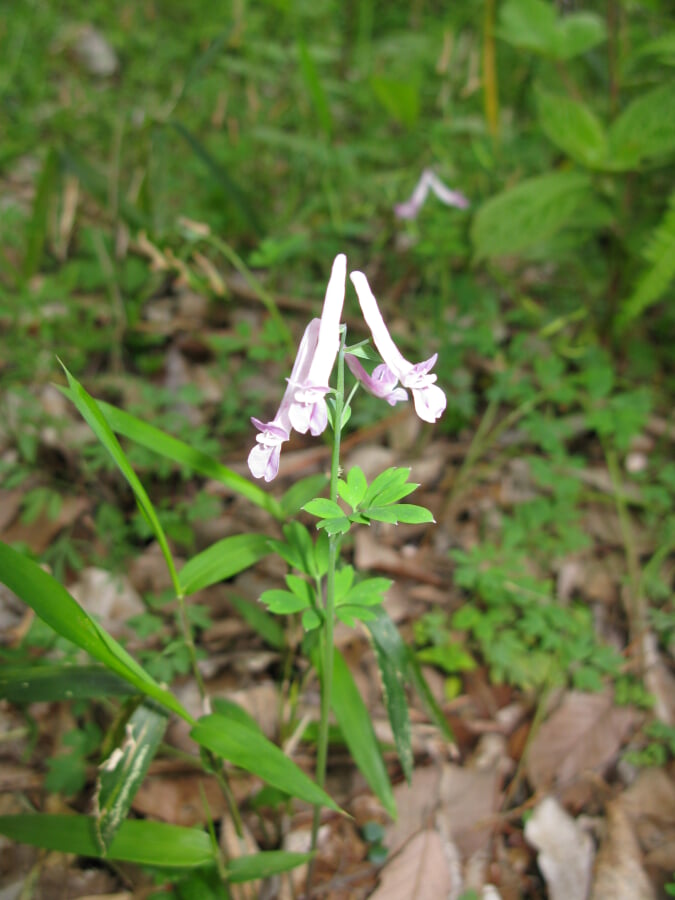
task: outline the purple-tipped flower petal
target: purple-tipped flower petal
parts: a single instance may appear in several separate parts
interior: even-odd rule
[[[260,433],[256,437],[256,444],[250,452],[248,458],[249,469],[255,478],[263,478],[268,482],[274,479],[278,473],[281,448],[282,443],[289,439],[292,427],[290,412],[293,401],[293,391],[292,384],[307,377],[312,357],[316,350],[319,334],[320,320],[316,317],[308,324],[302,337],[291,374],[279,408],[273,420],[265,424],[256,418],[250,419]]]
[[[408,393],[402,388],[398,387],[398,376],[388,368],[386,364],[377,365],[370,376],[355,356],[351,354],[345,354],[345,360],[351,372],[364,386],[370,393],[379,398],[384,399],[392,406],[408,399]]]
[[[329,379],[339,349],[340,335],[339,329],[345,292],[346,270],[346,257],[342,253],[335,258],[327,289],[321,318],[314,318],[306,328],[279,408],[273,420],[266,424],[255,418],[251,420],[260,433],[256,437],[256,444],[250,452],[248,458],[249,469],[254,477],[272,481],[278,474],[281,446],[288,439],[293,428],[303,434],[309,430],[315,436],[325,431],[328,419],[325,396],[329,391]]]
[[[339,328],[345,293],[346,269],[346,255],[340,254],[335,258],[326,292],[319,328],[317,345],[313,351],[308,370],[300,379],[289,378],[289,386],[292,390],[292,401],[289,411],[290,420],[293,428],[301,433],[309,431],[315,436],[322,433],[327,426],[328,417],[325,396],[329,391],[329,380],[339,348],[340,336]]]
[[[397,204],[394,208],[395,215],[401,219],[411,220],[417,217],[430,191],[445,205],[463,209],[469,206],[469,200],[461,193],[450,189],[429,169],[425,169],[422,174],[409,200],[403,203]]]
[[[365,275],[360,272],[354,272],[349,275],[356,290],[363,314],[372,334],[373,340],[389,372],[396,376],[403,388],[407,388],[412,392],[416,413],[422,420],[433,423],[441,416],[445,409],[447,401],[444,393],[435,383],[438,377],[430,372],[437,359],[437,354],[418,364],[411,363],[403,357],[391,337]]]

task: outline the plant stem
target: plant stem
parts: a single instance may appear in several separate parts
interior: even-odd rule
[[[328,744],[334,658],[334,626],[335,578],[337,563],[339,558],[340,540],[339,535],[330,535],[329,540],[329,551],[324,604],[324,618],[320,641],[321,708],[317,749],[316,781],[320,787],[324,788],[326,777]],[[337,488],[340,471],[340,449],[343,411],[345,407],[344,394],[344,353],[345,329],[342,325],[337,363],[337,385],[335,395],[334,421],[330,484],[330,500],[337,502]],[[311,850],[316,851],[321,812],[321,808],[318,804],[314,809],[311,840]],[[307,880],[307,894],[309,897],[313,870],[313,861],[309,866]]]

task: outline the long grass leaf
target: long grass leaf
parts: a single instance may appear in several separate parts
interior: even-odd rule
[[[170,692],[160,687],[142,668],[75,600],[59,582],[40,568],[36,563],[0,541],[0,581],[35,611],[38,616],[56,632],[84,650],[112,671],[136,687],[138,691],[154,699],[189,722],[195,721]]]
[[[205,831],[152,821],[128,820],[122,824],[108,851],[104,854],[97,842],[94,817],[80,815],[23,814],[0,816],[0,833],[14,841],[54,851],[96,858],[104,858],[167,868],[189,868],[206,865],[214,861],[214,853],[209,835]]]
[[[284,517],[281,506],[275,498],[247,479],[225,466],[209,455],[193,448],[188,444],[112,405],[102,401],[97,401],[98,406],[113,431],[158,454],[222,484],[268,512],[278,520]]]

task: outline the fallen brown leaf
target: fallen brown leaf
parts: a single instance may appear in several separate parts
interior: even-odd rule
[[[570,692],[565,695],[560,705],[541,726],[529,746],[526,765],[527,775],[533,787],[538,791],[551,789],[562,793],[565,804],[577,807],[582,806],[590,789],[586,774],[602,775],[612,763],[626,738],[637,722],[637,713],[631,708],[613,706],[613,694],[608,691],[601,694]]]
[[[607,831],[597,856],[591,895],[591,900],[654,900],[655,893],[642,865],[642,855],[628,818],[619,801],[611,801],[607,806]]]
[[[441,837],[434,829],[427,829],[418,833],[382,870],[379,887],[370,896],[370,900],[438,900],[455,895],[460,886],[450,869]]]

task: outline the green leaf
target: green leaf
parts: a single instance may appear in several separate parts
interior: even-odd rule
[[[570,13],[560,17],[556,16],[555,5],[544,0],[508,0],[500,8],[498,36],[514,46],[527,49],[549,58],[559,60],[566,60],[585,52],[606,40],[606,29],[603,20],[593,13],[587,12]]]
[[[258,603],[250,601],[237,597],[232,597],[229,601],[250,627],[260,635],[267,644],[275,649],[282,650],[285,644],[284,630],[278,622],[264,611]]]
[[[188,561],[181,570],[179,576],[179,583],[184,594],[188,595],[211,585],[227,579],[246,569],[271,552],[269,536],[251,533],[227,537],[217,542]]]
[[[413,765],[412,740],[405,685],[408,669],[408,649],[402,639],[394,623],[382,608],[373,611],[376,616],[365,625],[371,636],[382,681],[384,699],[399,758],[406,780],[410,783]]]
[[[339,505],[335,502],[325,498],[317,498],[308,502],[303,508],[308,513],[320,518],[332,518],[345,517]]]
[[[138,692],[129,683],[100,665],[53,665],[9,666],[5,665],[0,670],[0,697],[16,704],[82,699],[115,696],[128,696]]]
[[[351,588],[341,600],[336,599],[338,605],[342,602],[357,605],[363,605],[370,606],[382,603],[384,599],[384,595],[391,587],[393,583],[391,579],[377,577],[362,580]]]
[[[302,598],[291,592],[279,589],[272,589],[262,593],[260,597],[260,602],[267,606],[270,612],[281,615],[295,613],[304,610],[310,606],[310,602],[306,599]]]
[[[338,724],[353,758],[371,788],[392,818],[396,818],[396,807],[390,781],[372,724],[370,712],[365,705],[343,656],[335,649],[332,694],[332,707]]]
[[[345,534],[350,530],[350,519],[343,515],[340,518],[334,518],[322,519],[317,525],[317,529],[324,529],[328,535]]]
[[[0,580],[35,611],[38,616],[56,632],[84,650],[111,670],[137,688],[139,692],[147,695],[173,711],[190,723],[195,721],[170,692],[160,687],[122,647],[93,619],[89,616],[60,584],[33,562],[0,541]]]
[[[249,480],[223,465],[212,457],[194,448],[180,440],[120,409],[102,401],[96,401],[98,406],[110,427],[113,431],[126,437],[143,447],[209,478],[217,481],[251,502],[267,511],[276,518],[280,519],[290,514],[282,510],[276,499]]]
[[[615,121],[610,130],[610,157],[616,170],[622,170],[638,168],[640,164],[649,160],[671,156],[675,151],[675,80],[643,94],[632,102]]]
[[[167,715],[146,703],[136,708],[125,725],[125,737],[123,742],[100,767],[95,798],[96,818],[96,833],[103,851],[109,850],[113,841],[128,813],[135,795],[142,783],[159,746],[167,726]]]
[[[131,466],[125,454],[97,404],[61,362],[66,375],[70,389],[66,393],[101,443],[108,452],[133,491],[136,501],[158,542],[175,586],[177,582],[175,567],[165,534],[150,500],[146,492]]]
[[[567,60],[587,52],[594,47],[606,41],[607,37],[606,27],[602,18],[593,12],[585,11],[580,11],[564,15],[558,20],[552,55],[559,60]]]
[[[250,855],[231,858],[227,865],[227,879],[229,883],[240,883],[267,878],[277,874],[291,870],[310,861],[315,853],[297,853],[285,851],[265,851]]]
[[[489,259],[522,252],[535,247],[571,223],[590,188],[590,181],[585,174],[567,171],[547,174],[528,179],[488,200],[479,210],[473,221],[471,232],[472,241],[477,259]]]
[[[367,622],[375,618],[375,613],[371,608],[364,606],[360,606],[348,604],[344,604],[336,608],[335,613],[336,617],[350,628],[355,627],[357,621]]]
[[[422,672],[413,650],[406,647],[408,658],[408,677],[413,687],[424,704],[431,719],[441,732],[447,741],[454,743],[455,739],[451,728],[448,723],[442,710],[435,698]]]
[[[404,487],[408,487],[407,482],[410,473],[410,469],[406,467],[390,467],[377,475],[368,488],[361,503],[364,508],[371,506],[377,499],[377,505],[383,506],[396,501],[409,493]],[[413,489],[418,486],[414,484]]]
[[[314,599],[314,591],[311,585],[304,579],[296,575],[288,574],[285,579],[288,587],[296,597],[300,598],[307,605],[311,604]]]
[[[354,578],[354,568],[350,565],[344,565],[335,572],[334,594],[334,598],[337,605],[346,596],[352,586]]]
[[[540,124],[544,132],[553,143],[578,162],[589,167],[601,167],[607,158],[607,139],[603,126],[591,109],[579,102],[562,95],[552,93],[538,88],[536,94],[537,106]]]
[[[322,492],[328,482],[328,478],[323,474],[315,474],[302,479],[289,488],[284,494],[281,499],[280,504],[282,515],[287,519],[295,516],[306,503]]]
[[[372,507],[363,511],[367,517],[378,521],[393,523],[417,524],[431,522],[436,522],[429,510],[421,506],[410,504],[392,504],[394,505],[383,507]]]
[[[627,326],[663,297],[675,277],[675,192],[670,195],[668,209],[659,224],[651,235],[643,255],[649,266],[640,274],[632,294],[622,304],[615,326],[618,333],[623,332]]]
[[[470,654],[457,644],[453,643],[445,643],[419,650],[417,654],[418,661],[440,668],[448,674],[454,674],[461,671],[470,671],[476,669],[476,662]]]
[[[397,524],[398,521],[394,506],[385,506],[383,507],[370,507],[363,510],[363,514],[366,518],[390,524]]]
[[[338,492],[343,500],[347,503],[354,509],[360,504],[366,494],[367,486],[367,482],[363,472],[357,465],[349,471],[346,481],[338,480]]]
[[[129,820],[123,822],[105,857],[110,860],[118,860],[167,868],[188,868],[205,865],[213,861],[214,854],[209,835],[202,830],[149,821]],[[0,816],[0,833],[14,841],[54,851],[96,858],[105,858],[96,838],[95,818],[81,815],[24,814],[12,816]]]
[[[213,714],[201,718],[191,731],[192,738],[198,743],[227,760],[291,795],[314,805],[322,805],[340,811],[334,801],[276,746],[261,734],[231,719]]]
[[[545,0],[508,0],[500,6],[498,37],[514,46],[525,48],[544,55],[549,54],[555,43],[556,37],[556,18],[555,7]]]

